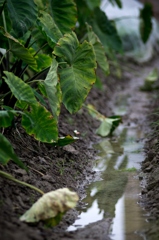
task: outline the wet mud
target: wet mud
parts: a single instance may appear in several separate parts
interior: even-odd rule
[[[136,166],[128,166],[128,159],[124,155],[121,162],[117,158],[110,160],[107,166],[111,174],[104,176],[102,170],[98,171],[95,166],[99,157],[99,143],[110,138],[103,139],[95,134],[95,132],[100,123],[89,115],[86,109],[82,108],[77,114],[71,115],[63,108],[59,123],[59,130],[61,136],[70,134],[75,135],[74,130],[80,131],[79,139],[76,143],[63,147],[51,148],[44,144],[40,144],[30,137],[25,134],[24,130],[19,127],[20,137],[15,129],[7,129],[4,134],[10,139],[17,154],[30,168],[29,175],[20,169],[11,162],[5,167],[0,166],[1,169],[10,173],[18,179],[34,185],[42,190],[46,192],[60,188],[67,187],[77,192],[80,198],[77,208],[69,211],[64,217],[62,222],[56,227],[47,230],[42,223],[33,226],[20,222],[19,218],[40,196],[32,190],[18,185],[7,180],[0,178],[0,238],[4,240],[26,240],[77,239],[106,239],[119,239],[113,237],[123,234],[121,230],[122,226],[117,228],[112,226],[115,222],[114,218],[117,210],[116,205],[122,198],[124,190],[127,201],[124,199],[126,205],[132,205],[132,200],[137,208],[146,208],[146,213],[150,211],[150,218],[157,219],[158,215],[153,213],[159,212],[157,203],[158,185],[159,181],[153,171],[157,171],[158,161],[157,147],[153,150],[154,141],[157,146],[157,137],[150,136],[149,115],[152,111],[155,93],[140,91],[140,86],[144,85],[144,80],[148,73],[155,67],[159,67],[159,61],[156,59],[145,65],[139,65],[122,60],[122,78],[118,79],[114,74],[106,78],[99,72],[102,82],[102,91],[94,86],[86,102],[94,105],[98,111],[107,116],[115,114],[122,115],[123,122],[122,126],[133,135],[135,129],[137,129],[137,135],[134,140],[130,139],[129,146],[133,147],[135,145],[142,147],[146,143],[146,154],[140,149],[135,149],[132,157],[138,152],[142,151],[143,159],[137,160],[137,162],[143,161],[141,173],[122,171],[129,168],[139,168]],[[100,202],[100,209],[103,214],[101,218],[87,224],[81,228],[69,229],[76,221],[88,202],[92,205]],[[119,147],[117,143],[119,141],[123,143],[119,133],[120,127],[111,139],[112,148],[114,152],[123,152],[122,145]],[[100,190],[98,194],[94,194],[94,199],[90,196],[88,188],[96,182]],[[138,176],[144,183],[140,189],[138,181],[134,186],[134,176]],[[136,226],[131,230],[127,227],[129,229],[125,239],[130,239],[129,231],[140,230],[137,221]],[[135,209],[132,213],[124,216],[133,221]],[[106,178],[107,186],[99,180]],[[154,190],[155,192],[155,199],[153,199],[153,208],[150,203],[154,197]],[[121,171],[114,171],[114,165]],[[141,233],[137,235],[142,239]],[[149,178],[149,172],[153,172]],[[140,158],[138,154],[134,157]],[[109,198],[111,194],[114,198]],[[137,205],[139,201],[141,206]]]

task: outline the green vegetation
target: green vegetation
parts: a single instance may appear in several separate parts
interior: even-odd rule
[[[26,133],[34,137],[37,141],[47,143],[53,146],[63,146],[73,142],[77,139],[71,136],[59,137],[58,130],[58,120],[61,109],[62,102],[66,109],[72,114],[80,110],[83,104],[97,78],[96,73],[97,63],[107,77],[109,70],[108,58],[114,56],[116,52],[122,53],[122,46],[121,41],[117,33],[114,22],[109,20],[105,14],[100,9],[100,0],[93,1],[89,0],[46,0],[48,1],[40,0],[0,0],[0,37],[1,41],[0,52],[0,155],[0,164],[5,165],[10,160],[14,161],[18,166],[28,171],[27,167],[23,163],[16,155],[11,144],[4,135],[4,128],[13,127],[18,128],[19,120]],[[114,130],[118,125],[121,120],[118,116],[110,119],[106,118],[102,119],[102,125],[98,132],[101,135],[106,136]],[[120,0],[110,0],[110,3],[119,5],[117,7],[122,7]],[[144,42],[146,41],[151,29],[151,24],[148,28],[148,35],[143,35],[144,27],[142,33]],[[141,15],[145,20],[145,14],[146,8]]]

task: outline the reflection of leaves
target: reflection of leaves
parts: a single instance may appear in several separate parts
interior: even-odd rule
[[[144,43],[146,43],[149,37],[152,30],[152,5],[149,3],[145,3],[144,8],[140,10],[140,31],[141,37]]]
[[[62,189],[57,189],[59,190],[49,192],[45,194],[35,203],[33,205],[25,214],[20,217],[20,221],[31,222],[46,221],[46,224],[50,226],[51,225],[57,225],[63,214],[68,210],[75,207],[78,200],[78,195],[74,192],[70,191],[67,187]]]

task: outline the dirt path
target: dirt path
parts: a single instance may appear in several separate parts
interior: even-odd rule
[[[62,148],[57,148],[53,149],[43,144],[40,145],[30,137],[26,135],[22,128],[20,131],[20,137],[15,129],[8,129],[5,134],[13,144],[15,150],[18,155],[30,168],[30,172],[28,176],[23,170],[18,169],[11,161],[7,167],[0,168],[12,174],[17,178],[39,187],[45,192],[63,187],[67,187],[78,192],[80,199],[78,208],[83,205],[81,201],[85,196],[85,186],[96,178],[96,173],[92,171],[93,161],[96,155],[96,151],[89,144],[93,142],[98,142],[101,138],[95,135],[95,131],[99,124],[97,120],[91,118],[84,108],[78,114],[71,116],[64,109],[59,122],[60,135],[74,134],[75,129],[80,132],[80,140],[70,146]],[[28,225],[19,221],[19,216],[23,214],[39,197],[35,192],[31,190],[0,178],[0,235],[3,240],[33,240],[72,239],[91,239],[109,239],[108,234],[111,222],[110,218],[101,220],[97,223],[93,223],[83,229],[72,232],[66,232],[66,229],[74,222],[78,215],[78,211],[75,209],[68,212],[61,223],[56,227],[52,229],[45,229],[41,223],[35,226]],[[97,110],[106,115],[112,115],[117,105],[121,106],[122,96],[126,96],[124,100],[126,103],[126,111],[123,115],[123,124],[128,125],[132,124],[137,125],[143,132],[147,127],[146,115],[150,112],[151,105],[151,101],[149,97],[151,93],[140,92],[139,89],[150,70],[159,65],[158,60],[155,60],[145,66],[138,66],[134,64],[125,63],[125,69],[121,80],[111,76],[106,80],[103,76],[103,91],[93,88],[87,100],[87,101],[95,106]],[[20,141],[22,136],[25,142]]]

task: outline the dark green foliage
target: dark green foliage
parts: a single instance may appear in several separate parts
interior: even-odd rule
[[[141,9],[140,14],[140,31],[141,37],[144,43],[146,43],[149,38],[150,35],[152,30],[152,14],[153,16],[152,9],[152,5],[149,3],[145,3],[144,7],[145,8]]]

